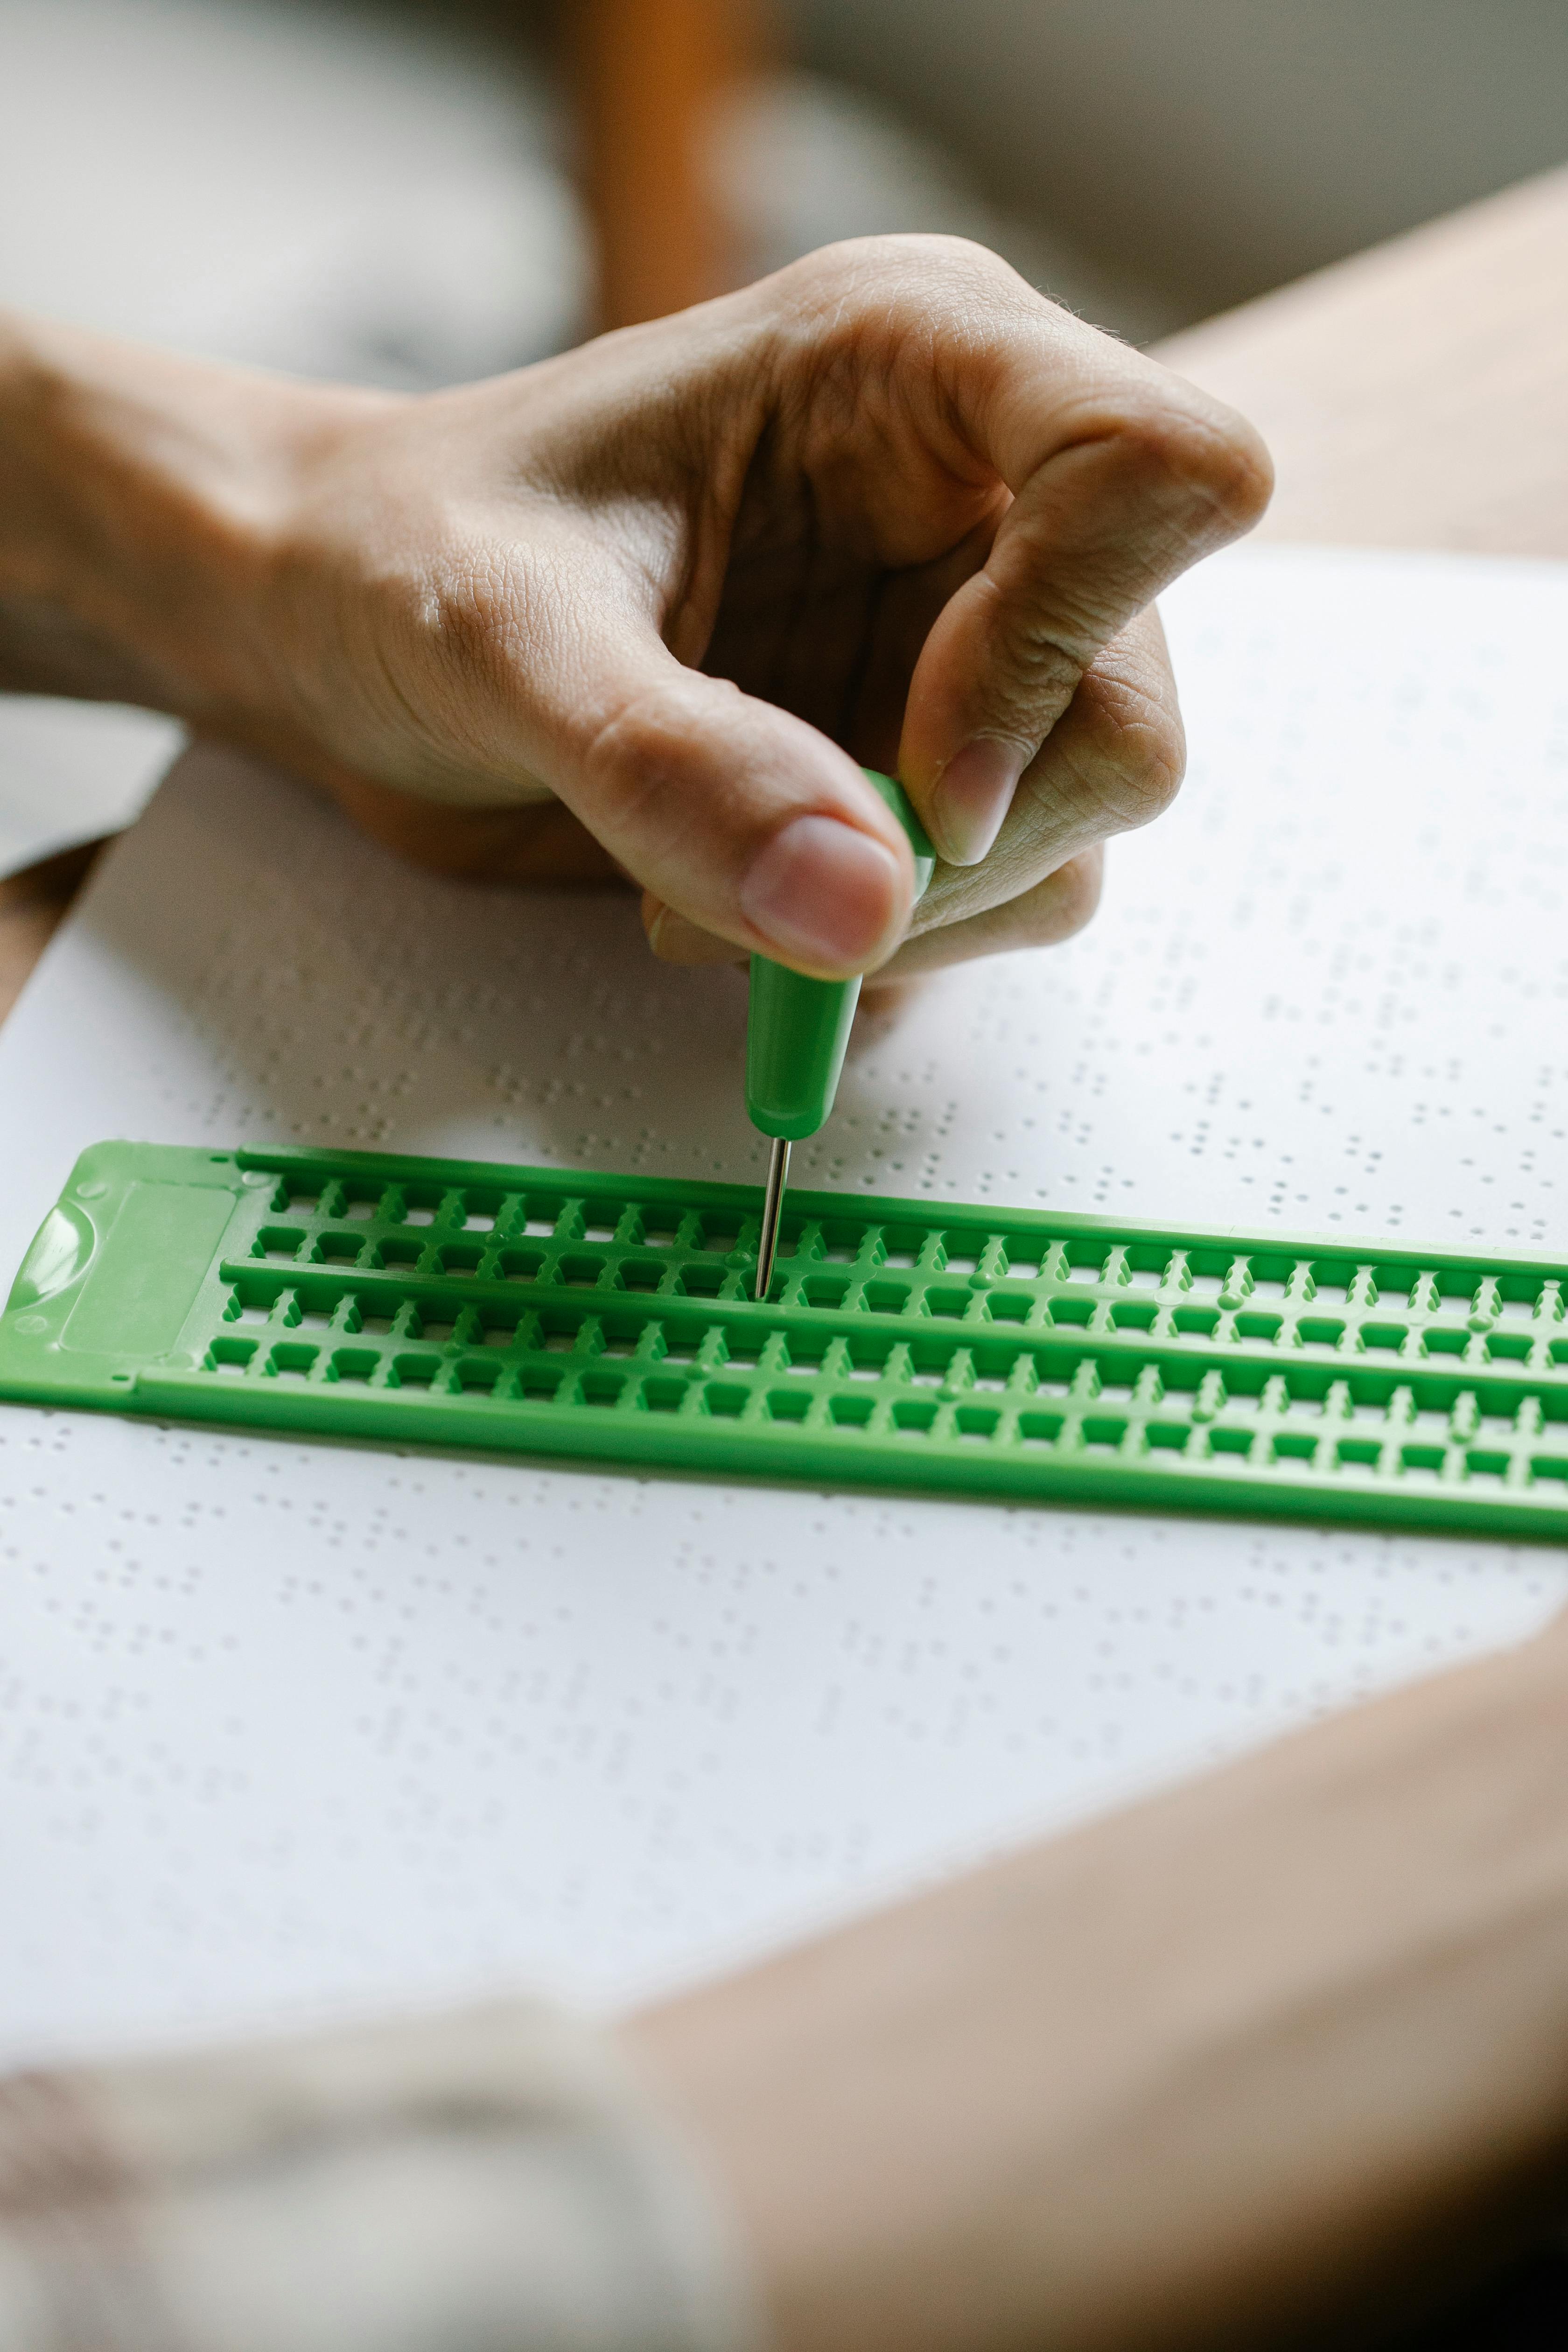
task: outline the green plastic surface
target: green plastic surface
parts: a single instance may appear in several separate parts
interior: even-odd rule
[[[811,978],[761,956],[751,959],[746,1080],[747,1110],[752,1122],[763,1134],[796,1141],[816,1133],[832,1111],[862,981],[832,982]],[[883,774],[867,769],[863,772],[891,810],[908,837],[915,860],[915,902],[921,898],[934,871],[935,852],[901,786]]]
[[[1525,1260],[1156,1230],[1066,1215],[794,1192],[770,1299],[750,1299],[760,1202],[754,1188],[304,1150],[223,1152],[105,1142],[86,1152],[28,1253],[0,1322],[0,1397],[343,1436],[595,1457],[629,1464],[951,1489],[958,1493],[1284,1513],[1558,1538],[1568,1536],[1568,1269]]]

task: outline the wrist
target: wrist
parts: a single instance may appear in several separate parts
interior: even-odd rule
[[[319,441],[375,396],[300,384],[119,342],[61,325],[0,315],[0,688],[138,702],[220,730],[226,710],[244,704],[262,658],[254,620],[274,549]]]

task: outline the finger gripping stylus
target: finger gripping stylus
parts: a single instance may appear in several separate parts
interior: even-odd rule
[[[862,981],[859,975],[841,982],[812,978],[755,954],[751,961],[746,1081],[747,1111],[755,1128],[773,1139],[757,1272],[757,1296],[765,1296],[768,1287],[791,1144],[816,1133],[832,1112]],[[914,858],[916,902],[923,895],[934,870],[935,852],[901,786],[886,775],[867,769],[864,772],[904,829]]]

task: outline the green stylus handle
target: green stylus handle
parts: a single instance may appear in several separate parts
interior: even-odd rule
[[[795,1141],[814,1134],[826,1121],[833,1108],[861,984],[860,977],[838,982],[806,977],[766,958],[751,959],[746,1084],[747,1108],[753,1125],[766,1135]],[[868,770],[864,773],[900,823],[914,856],[916,900],[923,895],[934,868],[935,852],[902,788],[888,776]]]

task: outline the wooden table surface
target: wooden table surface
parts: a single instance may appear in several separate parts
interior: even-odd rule
[[[1568,557],[1568,168],[1522,184],[1166,341],[1157,356],[1245,411],[1265,434],[1276,458],[1279,488],[1260,534],[1269,539]],[[91,852],[73,851],[0,883],[0,1019],[5,1016],[88,870]]]
[[[1568,168],[1523,184],[1164,341],[1156,355],[1250,415],[1274,450],[1279,486],[1261,533],[1270,539],[1568,558]]]

